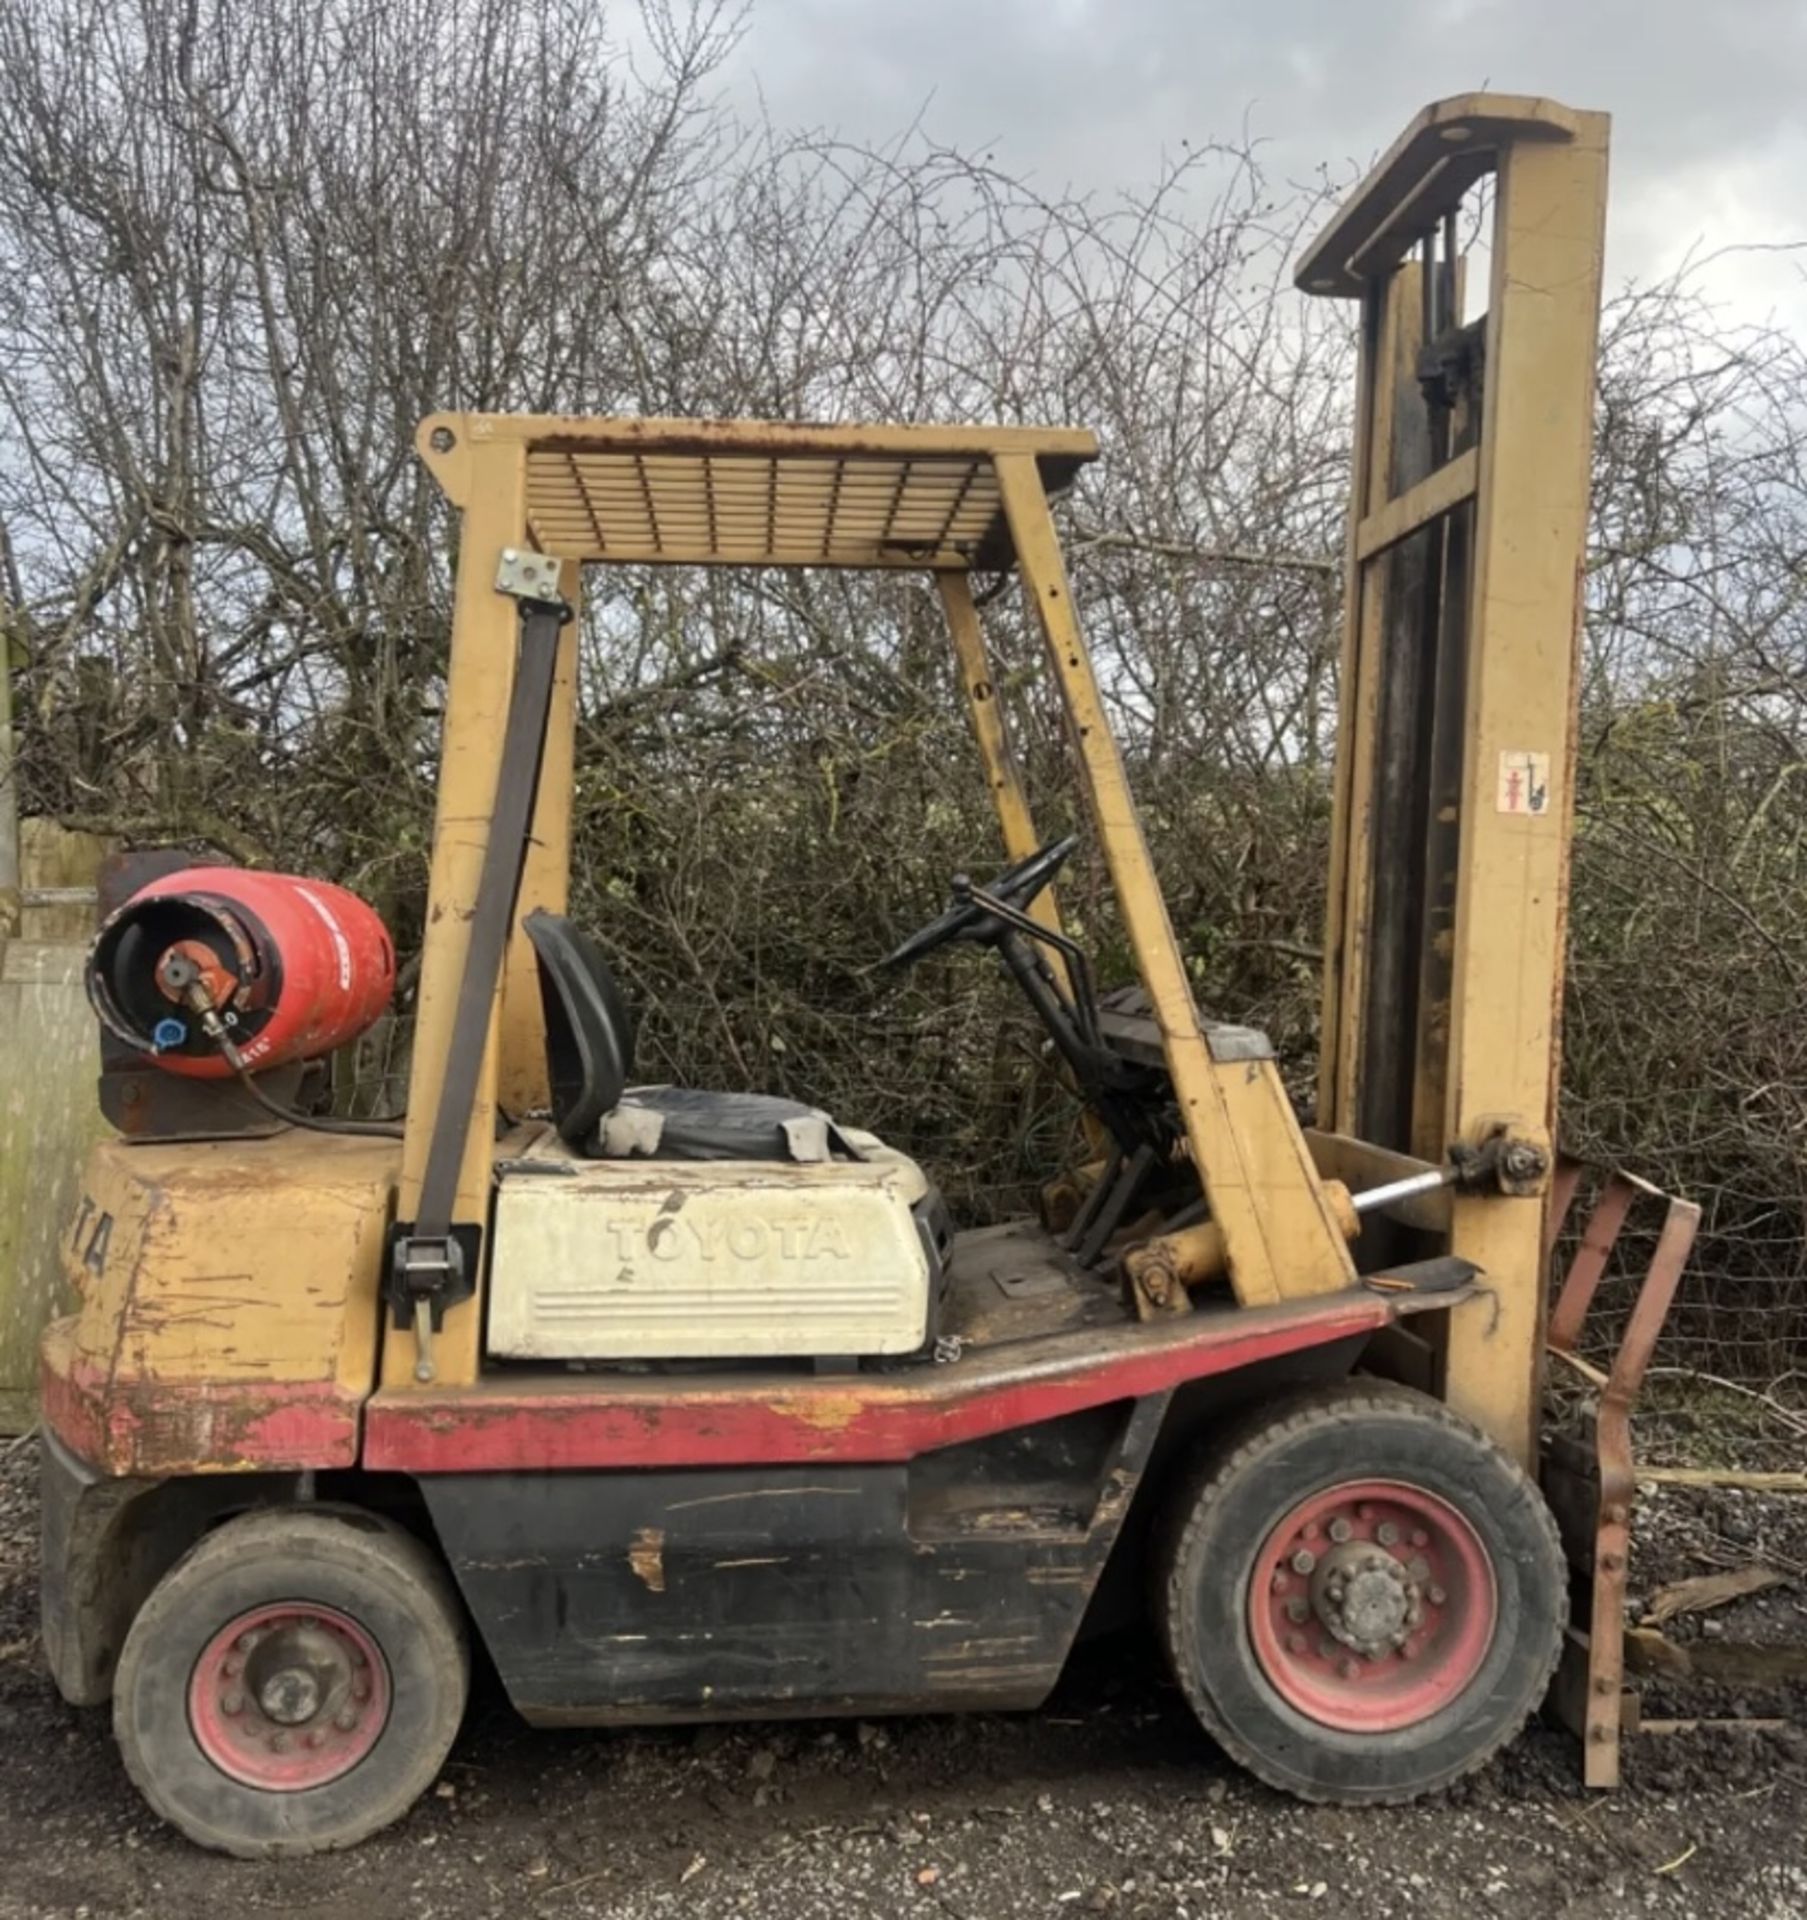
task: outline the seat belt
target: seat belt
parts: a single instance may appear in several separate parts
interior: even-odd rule
[[[498,567],[496,590],[517,600],[519,644],[488,835],[469,927],[468,942],[414,1220],[391,1227],[385,1292],[396,1330],[413,1329],[417,1352],[415,1378],[424,1383],[434,1379],[433,1334],[442,1328],[446,1309],[472,1296],[482,1248],[482,1224],[453,1221],[458,1184],[503,959],[516,914],[549,718],[560,632],[574,614],[558,594],[559,562],[553,557],[507,548]]]

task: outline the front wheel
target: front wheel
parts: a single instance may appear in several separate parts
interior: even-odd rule
[[[1553,1520],[1536,1486],[1495,1443],[1432,1399],[1381,1383],[1354,1381],[1292,1397],[1234,1432],[1202,1462],[1171,1509],[1160,1567],[1160,1622],[1174,1673],[1199,1719],[1229,1755],[1269,1784],[1307,1800],[1346,1804],[1404,1802],[1472,1771],[1518,1733],[1545,1693],[1559,1655],[1568,1602],[1565,1566]]]
[[[163,1578],[140,1610],[126,1638],[115,1679],[114,1728],[128,1773],[151,1806],[194,1841],[243,1858],[302,1854],[349,1846],[400,1816],[434,1779],[457,1731],[468,1691],[469,1656],[461,1611],[438,1562],[419,1542],[394,1525],[360,1510],[297,1508],[245,1515],[204,1536]]]

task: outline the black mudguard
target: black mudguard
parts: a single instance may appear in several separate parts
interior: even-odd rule
[[[40,1442],[41,1536],[40,1614],[44,1647],[53,1678],[64,1698],[77,1706],[100,1704],[110,1697],[113,1672],[127,1628],[148,1583],[140,1584],[134,1549],[133,1509],[158,1481],[99,1476],[47,1431]]]

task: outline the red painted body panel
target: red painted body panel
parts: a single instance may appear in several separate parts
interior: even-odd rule
[[[458,1390],[392,1389],[375,1394],[365,1409],[364,1466],[416,1474],[834,1462],[891,1462],[1122,1399],[1138,1398],[1192,1381],[1372,1332],[1396,1316],[1392,1300],[1351,1290],[1277,1308],[1202,1312],[1151,1325],[1067,1335],[977,1351],[961,1361],[902,1373],[788,1377],[610,1378],[593,1374],[531,1379],[499,1378]]]
[[[291,1471],[349,1468],[358,1464],[361,1395],[329,1381],[206,1384],[184,1381],[161,1393],[150,1381],[119,1387],[103,1373],[78,1363],[65,1367],[57,1345],[47,1342],[40,1367],[41,1415],[45,1427],[85,1463],[106,1475],[166,1477],[174,1472]]]

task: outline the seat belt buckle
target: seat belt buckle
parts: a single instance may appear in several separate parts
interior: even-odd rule
[[[397,1223],[390,1230],[384,1292],[397,1331],[412,1331],[417,1347],[415,1378],[423,1383],[433,1380],[436,1370],[432,1336],[443,1327],[446,1310],[473,1296],[482,1230],[474,1225],[453,1224],[443,1232],[418,1232],[411,1223]]]

